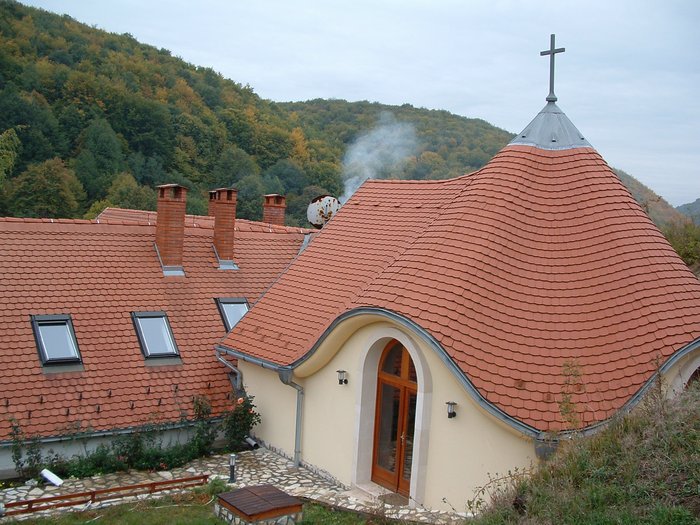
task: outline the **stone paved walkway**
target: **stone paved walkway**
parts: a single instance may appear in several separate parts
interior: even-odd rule
[[[455,513],[430,511],[426,509],[384,503],[369,494],[357,489],[349,490],[304,468],[294,468],[292,462],[269,450],[261,449],[243,452],[237,455],[236,483],[230,485],[231,489],[251,485],[272,484],[290,494],[336,507],[410,521],[442,525],[464,524],[465,518]],[[0,503],[74,493],[90,490],[207,474],[213,479],[229,479],[228,455],[219,455],[194,461],[181,468],[160,472],[131,471],[81,479],[67,479],[61,487],[47,486],[20,486],[0,491]],[[109,502],[101,502],[101,506],[127,502],[129,497]],[[83,510],[85,506],[76,506],[67,510]],[[156,497],[168,493],[164,491],[149,497]],[[9,518],[0,518],[0,523],[6,522]],[[32,516],[49,512],[43,511]]]

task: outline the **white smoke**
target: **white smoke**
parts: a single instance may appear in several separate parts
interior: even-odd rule
[[[355,142],[348,147],[343,159],[343,172],[344,192],[339,201],[344,204],[366,179],[383,179],[388,178],[406,162],[410,156],[415,155],[418,146],[415,128],[412,124],[397,121],[393,114],[386,112],[382,112],[374,129],[358,138]]]

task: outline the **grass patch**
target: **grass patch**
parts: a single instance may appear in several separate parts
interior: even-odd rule
[[[615,420],[604,430],[594,436],[563,443],[555,457],[543,465],[530,477],[511,477],[505,484],[492,489],[493,503],[474,523],[480,525],[513,524],[661,524],[691,525],[700,523],[700,385],[695,384],[675,400],[667,401],[658,392],[649,394],[645,402],[631,414]]]
[[[220,480],[214,480],[207,485],[183,494],[133,502],[80,512],[66,512],[49,517],[9,521],[8,525],[80,525],[90,523],[104,525],[224,525],[223,521],[215,517],[213,507],[217,494],[226,490],[226,484]],[[304,508],[304,519],[299,525],[389,525],[398,523],[397,521],[328,507],[313,503],[305,503]]]
[[[396,520],[389,519],[381,516],[372,516],[355,512],[342,510],[313,503],[306,503],[304,506],[304,518],[300,525],[394,525],[400,523],[406,523]]]

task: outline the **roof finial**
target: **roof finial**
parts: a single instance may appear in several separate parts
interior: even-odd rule
[[[550,55],[550,78],[549,93],[545,100],[548,102],[556,102],[557,98],[554,92],[554,76],[555,54],[560,53],[565,51],[565,48],[555,48],[555,34],[551,34],[550,43],[550,50],[541,51],[540,55],[543,56]]]

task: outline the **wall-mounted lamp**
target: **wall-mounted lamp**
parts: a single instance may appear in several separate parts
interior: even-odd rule
[[[447,415],[448,419],[450,419],[455,418],[457,414],[456,415],[455,407],[457,403],[453,401],[448,401],[447,403],[446,401],[447,409]]]
[[[340,385],[344,385],[348,384],[347,373],[345,370],[337,370],[338,376],[338,384]]]
[[[229,466],[230,470],[229,475],[229,483],[234,483],[235,481],[236,454],[230,454],[229,459]]]

